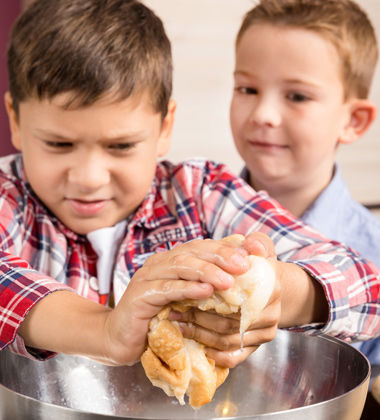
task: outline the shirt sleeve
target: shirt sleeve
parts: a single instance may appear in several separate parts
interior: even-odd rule
[[[0,194],[0,325],[0,350],[8,346],[11,350],[31,358],[43,359],[52,355],[52,353],[36,349],[26,349],[22,337],[17,334],[18,329],[28,313],[39,301],[53,292],[60,290],[72,290],[66,285],[58,282],[51,277],[33,269],[26,260],[20,257],[22,248],[26,247],[33,248],[35,243],[35,237],[28,235],[24,229],[25,219],[30,217],[32,212],[31,206],[23,206],[23,196],[11,182],[4,182]]]
[[[32,349],[26,347],[21,336],[17,335],[17,331],[26,316],[36,303],[54,291],[63,290],[71,290],[66,285],[58,283],[53,279],[45,275],[39,273],[31,269],[27,262],[3,252],[0,250],[0,348],[1,350],[8,346],[13,351],[30,358],[43,359],[55,354],[44,350]]]
[[[267,234],[274,242],[278,260],[295,263],[322,285],[329,307],[329,321],[323,325],[308,325],[297,327],[301,330],[318,330],[347,341],[365,340],[379,334],[380,326],[380,271],[375,265],[359,255],[351,249],[338,242],[329,240],[312,228],[296,218],[263,191],[256,192],[242,180],[232,175],[221,166],[214,167],[210,162],[206,167],[205,178],[201,193],[204,218],[211,237],[218,239],[233,233],[240,233],[246,235],[254,231],[260,231]]]

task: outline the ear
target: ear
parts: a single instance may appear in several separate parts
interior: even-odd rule
[[[341,134],[339,137],[338,142],[346,144],[352,143],[363,135],[369,128],[375,119],[377,114],[377,108],[375,104],[368,100],[355,99],[348,104],[348,110],[349,114],[347,123],[343,129]]]
[[[167,154],[170,148],[171,136],[175,118],[175,113],[177,105],[175,101],[171,99],[168,104],[168,111],[162,123],[160,136],[158,144],[157,157],[162,157]]]
[[[13,103],[12,98],[9,92],[6,92],[4,96],[5,106],[7,112],[9,124],[11,135],[11,140],[13,145],[17,150],[21,151],[21,141],[19,125],[19,119],[13,107]]]

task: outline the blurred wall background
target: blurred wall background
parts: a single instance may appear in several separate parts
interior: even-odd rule
[[[6,59],[6,54],[8,38],[10,29],[13,22],[19,13],[22,4],[17,0],[1,0],[0,9],[0,58],[1,56],[0,65],[0,113],[0,156],[13,152],[14,150],[11,145],[8,124],[7,118],[4,105],[4,94],[7,90],[8,82],[7,82]]]
[[[168,158],[176,161],[195,156],[202,156],[227,163],[235,172],[239,172],[242,162],[234,147],[229,127],[229,103],[232,91],[232,76],[234,61],[234,39],[244,13],[253,6],[255,0],[145,0],[146,4],[152,8],[163,20],[168,34],[172,41],[174,62],[174,88],[173,97],[178,101],[177,116],[173,136],[173,142]],[[342,167],[344,176],[355,198],[365,204],[380,203],[380,188],[377,183],[380,178],[380,115],[368,133],[354,144],[340,148],[338,159]],[[20,8],[33,0],[1,0],[0,8],[1,24],[1,64],[0,68],[1,96],[7,89],[5,62],[6,44],[10,25],[19,12]],[[3,100],[0,107],[0,156],[8,153],[11,149]],[[356,0],[368,13],[380,37],[380,0]],[[372,88],[371,97],[380,107],[380,65],[378,65],[374,83]]]
[[[229,103],[232,92],[232,75],[234,63],[234,40],[244,13],[252,7],[256,0],[144,0],[163,20],[173,45],[174,67],[174,97],[178,102],[177,116],[171,151],[168,158],[176,161],[192,156],[203,156],[227,163],[235,172],[239,172],[243,162],[234,148],[229,126]],[[354,197],[361,202],[367,204],[380,202],[380,114],[370,130],[356,143],[340,148],[338,160],[342,167],[344,177]],[[366,10],[375,27],[380,44],[380,0],[356,0]],[[379,62],[370,96],[380,108],[380,64]]]

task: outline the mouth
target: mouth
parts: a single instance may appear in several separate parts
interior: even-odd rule
[[[252,146],[256,148],[260,148],[264,150],[274,150],[272,151],[279,150],[283,150],[288,148],[288,146],[274,143],[265,141],[253,140],[249,140],[248,143]]]
[[[70,205],[72,209],[76,213],[83,216],[92,216],[96,215],[102,211],[106,207],[110,200],[106,199],[98,200],[85,200],[70,198],[66,198],[66,202]]]
[[[248,143],[251,147],[257,151],[270,152],[274,153],[283,151],[289,148],[290,147],[281,144],[269,142],[270,141],[254,140],[248,140]]]

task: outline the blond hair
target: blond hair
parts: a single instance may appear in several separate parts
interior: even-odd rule
[[[270,24],[293,28],[298,28],[313,31],[323,37],[334,45],[340,58],[342,78],[346,97],[357,97],[363,99],[368,97],[378,57],[378,46],[374,29],[366,13],[353,0],[262,0],[245,15],[236,39],[236,45],[238,45],[243,35],[254,24]]]

